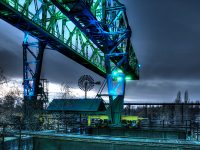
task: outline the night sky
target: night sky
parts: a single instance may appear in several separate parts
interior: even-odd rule
[[[120,0],[126,4],[128,18],[133,31],[132,41],[140,64],[141,64],[140,79],[139,81],[132,81],[127,83],[126,94],[126,100],[145,102],[150,102],[154,101],[159,102],[165,102],[174,101],[177,93],[180,90],[183,94],[185,90],[188,90],[191,101],[200,100],[200,29],[200,0],[132,0],[124,1]],[[20,31],[1,20],[0,21],[0,65],[4,70],[7,76],[11,77],[22,78],[22,49],[21,45],[23,38],[23,32]],[[76,87],[78,78],[84,74],[90,74],[97,80],[102,80],[102,78],[55,51],[50,50],[46,50],[44,60],[42,76],[46,78],[51,82],[60,83],[65,82],[69,83],[72,87]]]

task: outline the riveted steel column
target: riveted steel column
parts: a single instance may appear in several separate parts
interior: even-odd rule
[[[40,77],[41,73],[42,65],[44,50],[46,46],[46,44],[45,43],[41,41],[35,42],[29,42],[28,39],[28,34],[25,34],[23,45],[23,73],[24,97],[24,122],[28,124],[27,127],[30,127],[30,124],[33,120],[33,116],[37,110],[42,110],[43,108],[43,103],[37,99],[37,96],[39,92]]]

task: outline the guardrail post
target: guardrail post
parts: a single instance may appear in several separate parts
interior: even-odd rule
[[[60,130],[60,124],[58,120],[57,128],[57,132],[61,131]]]
[[[197,125],[197,142],[199,139],[199,125]]]
[[[3,125],[2,128],[3,126],[2,135],[2,150],[5,150],[5,129],[6,125],[4,123]]]
[[[19,125],[19,137],[18,150],[22,149],[21,148],[21,144],[22,134],[21,135],[22,124],[20,120]]]
[[[186,135],[187,133],[187,119],[186,121]]]

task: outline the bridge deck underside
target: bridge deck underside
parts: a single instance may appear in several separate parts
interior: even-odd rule
[[[82,57],[61,41],[43,29],[36,24],[32,21],[27,18],[23,17],[20,13],[16,11],[11,7],[7,5],[3,5],[5,4],[2,2],[0,2],[0,18],[19,29],[25,32],[27,32],[38,39],[42,41],[45,41],[50,47],[54,49],[78,63],[93,71],[103,77],[107,77],[106,76],[105,72],[102,71]]]

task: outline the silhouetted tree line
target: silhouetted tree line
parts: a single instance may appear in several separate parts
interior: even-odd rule
[[[186,124],[186,121],[200,123],[200,105],[192,105],[192,104],[189,99],[188,92],[187,89],[184,94],[184,100],[181,99],[181,94],[180,90],[177,94],[177,96],[174,101],[175,105],[153,105],[145,106],[147,105],[141,106],[125,106],[124,109],[124,114],[129,115],[133,115],[141,117],[146,118],[151,121],[154,121],[158,123],[164,120],[165,122],[165,124]],[[175,104],[182,103],[188,103],[190,102],[191,104],[191,105],[177,105]],[[194,103],[199,104],[199,100]]]

